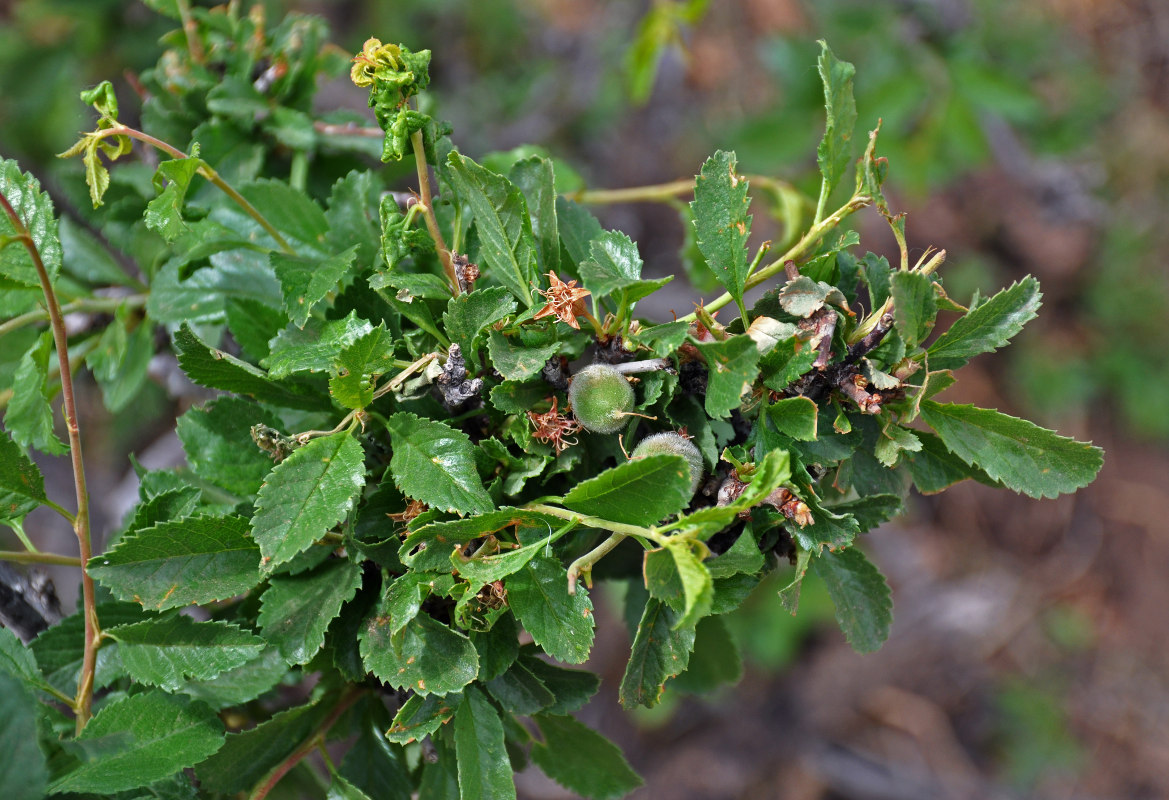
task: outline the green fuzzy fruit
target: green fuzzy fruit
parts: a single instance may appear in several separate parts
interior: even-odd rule
[[[679,434],[671,432],[652,435],[641,441],[633,451],[632,460],[654,455],[667,454],[678,455],[685,459],[689,467],[691,478],[691,493],[696,491],[704,473],[704,465],[701,453],[691,441]]]
[[[615,433],[623,427],[627,413],[634,407],[634,392],[626,378],[613,367],[602,364],[593,364],[582,369],[574,376],[568,391],[569,400],[578,423],[587,430],[600,433]]]

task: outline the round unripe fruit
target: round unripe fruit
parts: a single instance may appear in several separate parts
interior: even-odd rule
[[[587,430],[600,433],[615,433],[623,427],[627,413],[632,409],[635,401],[634,392],[627,379],[613,367],[602,364],[593,364],[582,369],[574,375],[568,391],[569,400],[577,421]]]
[[[696,491],[703,475],[704,467],[702,455],[698,449],[690,440],[679,434],[671,432],[652,435],[641,441],[633,451],[632,458],[636,459],[654,455],[667,454],[678,455],[685,459],[689,467],[691,479],[691,493]]]

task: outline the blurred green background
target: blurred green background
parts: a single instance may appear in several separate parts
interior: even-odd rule
[[[605,727],[648,779],[642,798],[1169,797],[1169,628],[1161,621],[1169,595],[1169,346],[1169,59],[1169,4],[1153,0],[780,0],[623,2],[619,0],[272,0],[263,4],[272,23],[292,9],[328,18],[336,44],[352,53],[368,35],[434,50],[432,87],[437,114],[454,124],[456,142],[472,157],[533,142],[574,167],[589,188],[618,188],[690,177],[715,148],[736,149],[743,171],[786,179],[812,194],[818,185],[813,154],[823,126],[816,39],[826,39],[839,57],[857,65],[858,132],[883,122],[879,151],[890,159],[889,195],[894,208],[906,211],[912,253],[931,245],[946,248],[945,285],[960,302],[1032,273],[1044,284],[1045,309],[1009,350],[964,369],[954,399],[1013,411],[1107,448],[1107,464],[1097,483],[1075,497],[1040,503],[964,485],[938,498],[914,498],[911,515],[869,537],[868,546],[893,583],[898,623],[882,653],[857,657],[831,629],[831,604],[812,586],[795,621],[776,602],[777,585],[764,585],[732,626],[745,655],[741,686],[694,696],[678,692],[655,714],[627,718],[606,695],[586,710],[586,721]],[[127,121],[136,118],[135,75],[156,61],[169,23],[141,3],[122,0],[9,0],[0,3],[0,154],[16,158],[53,192],[80,163],[55,160],[89,122],[77,91],[106,77],[115,82]],[[683,229],[675,209],[634,203],[596,208],[606,225],[623,229],[638,241],[651,272],[683,272]],[[142,400],[133,425],[108,421],[94,457],[120,479],[126,453],[147,450],[177,410],[160,388]],[[608,640],[599,646],[593,668],[618,677],[629,644],[622,638],[620,597],[613,596]],[[321,108],[365,109],[364,92],[340,80],[319,94]],[[857,223],[868,248],[888,252],[895,247],[882,221],[870,213]],[[758,240],[782,235],[759,197],[754,230]],[[537,776],[523,777],[522,797],[564,797]],[[679,313],[689,312],[690,293],[670,297]],[[19,355],[2,353],[1,370]]]

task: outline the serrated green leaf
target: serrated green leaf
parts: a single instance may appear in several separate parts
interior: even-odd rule
[[[134,286],[133,282],[111,254],[118,252],[113,247],[102,243],[79,223],[67,218],[59,220],[59,235],[63,253],[63,269],[70,275],[84,282],[96,285],[115,285]]]
[[[329,787],[326,793],[326,800],[370,800],[369,796],[363,791],[355,786],[338,774],[332,774],[331,781]]]
[[[530,347],[515,344],[500,331],[492,329],[488,333],[488,344],[492,366],[509,381],[523,381],[539,375],[548,359],[557,354],[561,343],[554,341],[544,346]]]
[[[4,425],[16,442],[25,447],[30,447],[52,455],[59,455],[68,451],[68,446],[54,434],[54,420],[49,397],[48,374],[48,363],[53,344],[51,331],[45,331],[33,346],[21,358],[13,377],[12,394],[5,411]]]
[[[530,715],[548,708],[554,704],[556,699],[552,693],[543,683],[524,663],[517,660],[511,664],[503,674],[485,682],[481,681],[491,696],[508,713],[519,715]]]
[[[642,780],[631,768],[616,745],[571,717],[540,714],[534,718],[543,740],[532,749],[531,758],[547,776],[575,794],[596,800],[622,797],[643,784]]]
[[[489,287],[451,297],[448,302],[447,309],[442,318],[444,330],[453,343],[458,344],[470,364],[475,357],[480,333],[489,326],[516,312],[516,302],[505,287]]]
[[[259,583],[260,550],[248,533],[248,520],[237,516],[217,517],[197,516],[173,522],[164,522],[124,538],[113,550],[89,560],[89,573],[112,591],[115,597],[160,610],[225,599],[247,591]]]
[[[558,559],[540,556],[528,562],[522,569],[507,578],[508,601],[516,616],[537,644],[551,657],[566,663],[581,663],[587,659],[593,643],[595,623],[592,604],[584,587],[577,585],[575,594],[569,594],[566,570]]]
[[[214,712],[203,703],[153,690],[120,699],[102,708],[89,722],[75,742],[94,756],[52,782],[50,792],[79,792],[112,793],[147,785],[200,762],[220,748],[224,743],[223,725]]]
[[[752,218],[748,213],[750,203],[747,180],[736,173],[737,161],[734,153],[719,150],[704,163],[696,180],[693,200],[690,205],[693,214],[698,247],[714,275],[737,302],[741,302],[750,265],[746,247],[750,232]]]
[[[818,408],[814,402],[807,397],[797,396],[783,399],[767,405],[766,412],[778,431],[799,441],[811,441],[817,439],[818,415]]]
[[[891,468],[895,467],[902,453],[919,451],[922,446],[915,432],[909,430],[898,425],[890,423],[886,425],[878,439],[872,454],[886,467]]]
[[[280,282],[283,294],[284,309],[296,327],[303,328],[315,305],[336,289],[338,284],[354,266],[358,246],[354,245],[344,251],[324,259],[305,258],[278,252],[271,253],[269,257],[271,266]]]
[[[515,508],[505,507],[487,513],[468,518],[424,525],[409,533],[402,543],[399,553],[401,560],[415,571],[449,570],[451,565],[450,558],[453,547],[513,526],[526,525],[548,525],[550,530],[556,519],[541,513]]]
[[[576,485],[561,501],[566,507],[583,514],[623,523],[646,526],[655,524],[666,517],[680,512],[689,502],[692,496],[689,466],[680,455],[660,454],[622,463]]]
[[[578,265],[584,286],[597,298],[606,296],[640,281],[643,263],[635,243],[621,231],[605,231],[589,244],[589,256]]]
[[[725,419],[733,409],[739,408],[742,395],[749,391],[759,373],[760,354],[754,342],[747,335],[731,337],[721,342],[701,343],[697,345],[705,360],[708,368],[708,382],[705,400],[705,408],[710,418]]]
[[[519,659],[530,672],[540,679],[541,683],[551,691],[555,698],[554,704],[546,709],[546,713],[562,715],[576,711],[583,707],[599,691],[600,677],[590,671],[562,668],[535,656],[535,646],[530,645],[520,653]]]
[[[698,620],[710,613],[713,591],[711,575],[706,567],[693,551],[687,542],[671,542],[667,546],[674,563],[683,588],[684,598],[683,616],[675,622],[675,629],[694,626]]]
[[[358,737],[346,753],[338,769],[338,773],[375,800],[411,800],[411,791],[414,782],[398,748],[392,747],[387,739],[376,726],[371,712],[369,721],[364,725]]]
[[[321,254],[320,249],[328,234],[329,222],[321,207],[305,193],[294,188],[286,182],[273,179],[262,179],[243,184],[237,187],[240,193],[278,230],[303,246],[294,248],[299,252],[309,252]],[[271,241],[270,237],[249,217],[232,207],[227,210],[242,222],[237,226],[243,230],[252,231],[264,241]]]
[[[460,800],[505,800],[516,797],[512,768],[505,745],[503,724],[493,706],[478,689],[471,687],[465,693],[454,719],[454,738],[458,768]]]
[[[5,673],[20,679],[27,687],[40,689],[45,683],[39,672],[36,660],[31,649],[25,646],[15,634],[6,627],[0,627],[0,673]]]
[[[266,309],[278,310],[282,302],[280,286],[264,254],[246,248],[246,243],[221,239],[229,232],[206,221],[191,223],[192,234],[179,240],[174,246],[185,249],[180,257],[173,258],[162,266],[151,282],[147,310],[149,317],[158,323],[219,324],[225,320],[228,303],[241,301],[255,303]],[[187,262],[198,256],[209,257],[211,263],[187,274]],[[278,311],[282,317],[281,327],[287,318]],[[234,248],[219,253],[216,249]]]
[[[726,577],[737,574],[756,574],[762,570],[765,564],[765,559],[754,536],[748,531],[744,531],[727,551],[704,563],[713,578]]]
[[[824,581],[836,610],[836,617],[850,645],[858,652],[869,653],[877,651],[887,638],[892,621],[892,603],[889,588],[882,574],[856,547],[850,547],[838,552],[825,552],[811,561],[811,570]]]
[[[0,429],[0,520],[21,520],[31,511],[48,502],[44,489],[43,476],[35,464],[24,454],[19,446],[11,439],[6,431]]]
[[[185,694],[208,705],[217,710],[221,710],[257,699],[277,686],[288,673],[288,667],[285,661],[275,649],[266,649],[258,657],[239,666],[221,673],[214,678],[202,681],[188,681],[179,688],[178,693]]]
[[[640,705],[650,708],[657,704],[664,690],[665,681],[686,670],[695,639],[694,627],[675,628],[682,613],[651,597],[647,602],[634,639],[630,659],[620,686],[620,704],[627,709]]]
[[[255,514],[252,521],[253,535],[261,550],[265,569],[269,570],[288,561],[307,548],[345,518],[365,484],[364,452],[361,446],[349,432],[341,431],[311,441],[297,449],[273,469],[257,496]]]
[[[852,138],[857,116],[853,91],[854,65],[838,60],[825,41],[820,40],[821,52],[818,61],[818,68],[824,88],[825,105],[827,116],[825,134],[817,150],[817,159],[826,189],[825,196],[836,186],[847,170],[852,158]]]
[[[329,381],[330,394],[342,407],[361,410],[372,403],[374,392],[374,379],[392,370],[394,362],[393,355],[394,343],[384,326],[379,325],[343,350],[338,356],[334,368],[335,375]]]
[[[917,436],[923,448],[918,452],[907,454],[905,463],[918,491],[926,495],[938,493],[963,480],[971,478],[988,485],[1001,485],[994,481],[979,467],[968,464],[947,449],[940,438],[933,434],[918,431]]]
[[[45,755],[39,746],[37,733],[38,703],[33,693],[16,677],[0,670],[0,717],[4,722],[0,729],[0,791],[7,800],[40,800],[45,796],[49,775]],[[9,632],[0,628],[0,637]]]
[[[586,208],[567,198],[561,196],[556,199],[557,218],[562,242],[565,250],[573,265],[578,265],[589,257],[590,243],[602,235],[604,230],[599,221]]]
[[[261,598],[261,606],[257,621],[265,639],[276,646],[286,661],[292,665],[307,663],[324,645],[326,631],[345,603],[354,596],[361,581],[361,566],[348,560],[332,560],[307,573],[272,577]]]
[[[333,252],[339,252],[352,245],[357,247],[356,261],[359,266],[373,264],[380,246],[380,230],[379,211],[380,197],[383,186],[380,178],[372,172],[353,170],[332,185],[325,217],[329,223],[325,243]]]
[[[257,493],[273,466],[273,460],[255,445],[249,430],[253,425],[262,424],[277,429],[281,422],[271,413],[253,401],[236,397],[221,397],[204,407],[196,407],[187,411],[176,423],[176,430],[192,470],[200,478],[228,490],[241,497],[249,497]]]
[[[893,518],[899,514],[903,508],[903,501],[900,496],[893,494],[874,494],[840,503],[836,503],[829,507],[832,512],[843,515],[851,515],[857,522],[861,533],[868,531]]]
[[[249,790],[307,739],[329,712],[329,702],[323,699],[313,704],[304,705],[285,710],[247,731],[229,734],[220,750],[197,766],[196,772],[202,789],[215,792],[234,793]]]
[[[269,378],[280,379],[298,372],[324,372],[330,370],[341,352],[375,329],[367,320],[357,318],[355,311],[351,311],[345,318],[322,323],[311,319],[303,329],[288,327],[282,330],[271,344],[271,353],[260,363],[269,370]]]
[[[468,435],[437,420],[425,419],[408,412],[400,412],[387,419],[387,428],[391,436],[393,452],[391,470],[396,484],[404,494],[438,508],[459,514],[483,514],[493,509],[493,503],[482,485],[475,468],[474,450]]]
[[[184,322],[174,338],[179,364],[191,380],[200,385],[250,396],[258,401],[278,406],[313,411],[328,411],[332,404],[319,393],[294,384],[283,383],[272,379],[257,368],[225,352],[210,347],[200,340]]]
[[[168,244],[186,232],[187,228],[182,216],[182,210],[190,184],[202,162],[198,155],[198,146],[194,145],[191,157],[160,162],[153,179],[154,189],[160,193],[147,204],[144,220],[147,227],[158,232]]]
[[[923,341],[932,329],[937,312],[937,304],[932,282],[928,276],[916,272],[898,271],[891,275],[891,292],[894,303],[894,319],[897,329],[905,343],[907,348],[911,350]]]
[[[399,709],[390,728],[386,733],[386,739],[397,744],[406,744],[426,737],[432,734],[453,717],[462,698],[460,694],[442,696],[431,694],[424,696],[413,694]]]
[[[531,222],[532,231],[538,246],[537,254],[541,271],[545,274],[550,271],[559,273],[560,263],[560,241],[556,208],[558,197],[555,186],[555,176],[552,159],[538,157],[531,157],[515,162],[509,173],[509,178],[520,190],[525,198]]]
[[[445,695],[459,691],[478,676],[479,660],[475,647],[467,637],[425,614],[418,614],[396,633],[390,633],[391,623],[389,616],[373,615],[359,634],[360,652],[366,667],[380,680],[396,688],[409,688],[419,695]]]
[[[845,306],[847,301],[842,292],[834,286],[823,281],[817,281],[806,275],[800,275],[786,283],[777,295],[778,302],[784,311],[794,316],[805,318],[827,305]]]
[[[259,656],[265,645],[263,640],[249,632],[229,623],[218,621],[197,621],[181,614],[174,613],[155,619],[103,629],[103,633],[118,642],[123,665],[134,680],[175,692],[187,680],[209,680],[228,670],[233,669]]]
[[[670,688],[692,693],[703,693],[710,692],[724,685],[737,683],[742,676],[742,662],[738,645],[723,620],[715,615],[700,620],[696,628],[695,643],[687,668],[670,683]]]
[[[469,205],[481,243],[481,257],[486,263],[486,274],[506,287],[527,307],[533,306],[532,285],[536,277],[537,262],[535,244],[525,200],[519,189],[504,177],[493,173],[455,151],[447,159],[459,198]]]
[[[1030,275],[978,305],[956,321],[934,341],[928,350],[929,365],[932,370],[955,369],[964,365],[973,357],[983,353],[992,352],[1008,343],[1036,313],[1041,304],[1041,294],[1038,281]]]
[[[891,293],[891,277],[892,270],[886,258],[867,252],[861,262],[861,274],[869,291],[871,305],[874,310],[881,308]]]
[[[22,172],[14,160],[0,158],[0,191],[28,231],[44,266],[51,285],[55,283],[61,269],[62,253],[53,206],[49,196],[43,192],[37,179],[30,174]],[[27,249],[19,241],[0,248],[0,275],[21,285],[41,289],[41,283],[33,261]],[[16,230],[7,214],[0,211],[0,241],[16,235]]]
[[[96,348],[87,355],[86,362],[101,389],[106,408],[112,413],[120,412],[137,396],[146,378],[150,362],[154,354],[154,326],[145,320],[130,332],[127,327],[131,322],[131,310],[124,304],[117,309],[115,321],[104,330]]]
[[[817,351],[795,336],[778,343],[775,347],[764,354],[760,360],[760,369],[763,385],[774,391],[781,392],[802,375],[810,371],[817,355]]]
[[[505,381],[492,388],[489,397],[491,404],[498,410],[506,414],[514,414],[521,415],[535,408],[536,404],[548,398],[552,391],[548,384],[541,380],[527,382]]]
[[[1051,498],[1084,487],[1094,479],[1103,464],[1103,452],[1100,448],[1065,437],[1026,421],[993,410],[977,408],[971,405],[945,404],[928,399],[921,405],[922,419],[936,431],[947,448],[968,464],[975,465],[1008,488],[1035,498]]]
[[[857,521],[852,516],[838,514],[821,506],[818,499],[810,492],[802,492],[799,497],[810,509],[813,522],[805,527],[791,526],[791,533],[801,547],[814,553],[820,553],[825,547],[835,550],[850,545],[860,531]]]
[[[473,586],[482,586],[510,575],[522,568],[547,545],[547,541],[537,541],[520,548],[471,559],[460,558],[456,552],[451,555],[451,564],[461,577]]]

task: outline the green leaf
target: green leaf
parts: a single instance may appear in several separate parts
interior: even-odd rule
[[[424,525],[409,533],[398,552],[401,560],[415,571],[430,570],[450,570],[450,557],[453,547],[513,526],[526,525],[552,525],[557,519],[541,513],[515,508],[505,507],[478,516]]]
[[[533,306],[532,285],[535,280],[537,264],[535,244],[525,200],[520,190],[507,179],[488,170],[457,152],[453,152],[447,157],[458,196],[470,206],[481,244],[481,257],[486,263],[488,276],[505,286],[527,307]]]
[[[28,231],[43,263],[51,285],[56,282],[62,263],[62,254],[52,202],[35,177],[21,171],[14,160],[0,159],[0,195],[4,196]],[[20,285],[41,289],[41,283],[33,261],[25,246],[18,242],[12,242],[0,248],[0,275]],[[0,242],[16,235],[16,230],[7,214],[0,210]]]
[[[367,668],[380,680],[395,688],[410,689],[419,695],[445,695],[459,691],[477,677],[479,670],[479,659],[475,647],[467,637],[425,614],[418,614],[396,633],[391,633],[391,621],[388,615],[371,616],[359,637],[361,656]]]
[[[574,794],[597,800],[623,797],[644,783],[631,768],[616,745],[571,717],[542,714],[534,717],[543,741],[532,748],[531,758],[544,773]]]
[[[152,690],[120,699],[102,708],[89,722],[75,741],[82,751],[93,754],[78,766],[55,780],[50,787],[50,793],[71,792],[112,793],[142,787],[202,761],[221,747],[224,741],[223,724],[212,710],[202,703]]]
[[[198,156],[199,149],[197,144],[192,147],[192,157],[164,161],[160,163],[153,177],[154,189],[160,193],[147,204],[144,220],[147,227],[158,232],[169,244],[188,230],[182,216],[182,209],[192,179],[203,162]]]
[[[537,404],[549,397],[552,391],[549,385],[541,380],[527,382],[505,381],[492,388],[489,397],[491,404],[498,410],[506,414],[524,415],[527,411],[534,410]]]
[[[279,283],[265,256],[247,248],[245,242],[238,243],[220,238],[231,233],[207,221],[191,223],[192,234],[177,241],[175,247],[187,248],[181,258],[176,257],[165,263],[152,280],[147,305],[148,316],[159,323],[218,324],[225,320],[229,303],[247,302],[259,304],[266,309],[276,310],[282,301]],[[187,274],[186,262],[197,257],[209,257],[211,264]],[[282,327],[286,317],[279,311]],[[201,236],[207,240],[194,243]]]
[[[1026,323],[1035,317],[1041,304],[1041,295],[1038,281],[1030,275],[999,292],[957,320],[937,338],[927,351],[931,370],[955,369],[964,365],[976,355],[994,351],[1008,343]]]
[[[294,707],[283,711],[247,731],[229,734],[221,749],[197,767],[196,772],[202,789],[213,792],[234,793],[249,790],[307,739],[329,713],[329,703],[324,699],[316,703]]]
[[[643,263],[636,244],[625,234],[619,231],[605,231],[589,244],[589,257],[578,264],[583,284],[595,297],[600,298],[622,289],[632,286],[640,281]]]
[[[815,350],[795,336],[780,342],[760,358],[760,367],[764,386],[774,391],[781,392],[802,375],[811,370],[817,354]]]
[[[303,328],[315,305],[336,289],[337,285],[354,266],[358,246],[354,245],[345,251],[324,259],[305,258],[278,252],[271,253],[269,257],[270,263],[280,282],[283,294],[284,308],[292,321],[298,328]]]
[[[587,659],[593,643],[595,623],[592,604],[584,588],[578,585],[575,594],[569,594],[566,570],[558,559],[540,556],[528,562],[522,569],[510,576],[506,582],[509,603],[516,616],[535,642],[552,658],[568,663],[582,663]]]
[[[90,574],[111,590],[115,597],[160,610],[226,599],[250,590],[260,582],[260,550],[248,534],[248,520],[237,516],[217,517],[197,516],[177,521],[165,522],[126,537],[112,550],[90,560],[88,567]]]
[[[818,61],[818,68],[824,88],[825,105],[827,114],[825,134],[817,150],[817,160],[826,188],[825,196],[833,190],[848,169],[852,156],[852,138],[857,116],[853,91],[855,68],[851,63],[839,61],[824,40],[820,40],[821,52]]]
[[[842,292],[834,286],[823,281],[817,281],[806,275],[801,275],[785,283],[777,296],[778,302],[783,310],[796,317],[806,318],[828,304],[845,307],[847,302]]]
[[[385,735],[388,740],[397,744],[407,744],[431,735],[453,717],[461,698],[459,694],[444,696],[431,694],[424,696],[412,694],[399,709],[390,728]]]
[[[940,438],[933,434],[917,431],[916,435],[922,447],[920,451],[907,454],[905,462],[917,490],[923,494],[935,494],[963,480],[971,478],[988,485],[997,486],[1001,485],[994,481],[979,467],[970,465],[948,450]]]
[[[895,424],[891,423],[885,426],[881,433],[874,448],[873,453],[880,463],[889,468],[895,467],[903,452],[915,452],[921,450],[921,443],[914,432]]]
[[[466,434],[442,422],[423,418],[408,412],[399,412],[387,419],[387,428],[391,436],[393,452],[391,470],[396,484],[404,494],[437,508],[460,514],[481,514],[493,510],[493,503],[483,487],[475,468],[474,448]]]
[[[307,548],[345,518],[365,484],[364,452],[361,446],[348,431],[340,432],[312,440],[299,448],[274,468],[257,496],[255,516],[252,521],[253,535],[261,550],[265,569],[269,570],[288,561]]]
[[[328,220],[319,205],[304,192],[296,189],[284,181],[272,179],[262,179],[238,186],[239,192],[278,230],[303,246],[294,248],[299,252],[310,252],[323,255],[320,249],[328,234],[329,228]],[[271,241],[270,237],[251,219],[232,207],[229,213],[238,214],[243,223],[240,229],[253,231],[264,241]]]
[[[604,234],[604,230],[599,221],[584,207],[562,196],[556,199],[557,214],[560,233],[565,250],[574,265],[579,265],[589,257],[590,243]]]
[[[503,319],[517,310],[517,304],[505,287],[489,287],[451,297],[442,318],[444,330],[453,343],[458,344],[469,364],[475,359],[479,334],[489,326]]]
[[[813,522],[805,527],[792,526],[791,533],[801,547],[814,553],[820,553],[824,547],[836,549],[848,546],[860,532],[858,524],[851,516],[837,514],[821,506],[817,498],[810,492],[802,492],[799,497],[811,510]]]
[[[512,768],[505,745],[503,723],[492,705],[478,689],[472,687],[467,690],[455,716],[454,725],[455,750],[458,763],[458,777],[461,800],[505,800],[516,797]]]
[[[150,362],[154,354],[154,326],[145,320],[130,332],[127,325],[132,324],[132,311],[124,304],[117,309],[115,321],[107,327],[100,337],[97,348],[87,355],[86,361],[101,389],[106,408],[112,413],[120,412],[137,396],[146,378]]]
[[[894,319],[897,329],[905,343],[907,348],[912,349],[926,339],[932,329],[937,312],[937,304],[932,282],[928,276],[915,272],[897,271],[891,275],[891,291],[894,303]]]
[[[897,516],[903,508],[903,501],[900,496],[893,494],[876,494],[858,498],[829,506],[832,512],[843,515],[851,515],[856,519],[861,533],[868,531]]]
[[[891,295],[891,276],[892,270],[886,258],[869,252],[865,254],[861,262],[862,274],[870,295],[871,306],[873,310],[880,309]]]
[[[273,414],[251,400],[235,397],[220,397],[207,406],[190,409],[177,420],[176,429],[193,472],[202,479],[228,490],[241,497],[251,497],[257,493],[273,466],[272,459],[256,446],[251,437],[250,430],[253,425],[263,424],[276,429],[281,423]]]
[[[686,627],[693,628],[697,621],[710,613],[713,596],[713,589],[711,575],[707,568],[694,553],[688,542],[675,543],[671,541],[667,546],[673,560],[682,585],[685,599],[682,617],[675,622],[675,629]]]
[[[361,566],[348,560],[331,560],[308,573],[274,576],[262,596],[258,622],[265,639],[276,646],[288,664],[306,664],[324,646],[326,630],[341,611],[342,605],[354,596],[361,582]]]
[[[393,353],[394,345],[389,333],[380,325],[341,351],[335,364],[335,375],[329,380],[330,395],[343,407],[353,409],[363,409],[372,403],[374,398],[374,379],[394,369]]]
[[[856,547],[850,547],[838,552],[825,551],[811,561],[811,570],[824,581],[836,609],[836,618],[849,644],[858,652],[869,653],[877,651],[887,638],[892,621],[892,603],[889,589],[882,574]]]
[[[621,705],[627,709],[640,705],[650,708],[657,704],[664,690],[665,682],[686,670],[695,639],[695,629],[691,627],[676,628],[682,613],[651,597],[647,602],[635,636],[629,661],[619,691]]]
[[[39,800],[45,796],[49,776],[45,755],[38,744],[37,721],[40,711],[36,698],[18,678],[0,671],[0,717],[4,722],[0,729],[0,791],[5,800]],[[0,628],[0,638],[9,632]]]
[[[701,343],[697,345],[705,360],[708,368],[708,382],[705,400],[705,408],[709,416],[718,419],[726,418],[732,410],[739,408],[742,395],[750,390],[759,372],[760,354],[754,342],[747,335],[731,337],[721,342]]]
[[[381,179],[372,172],[354,170],[335,182],[331,188],[326,215],[328,227],[325,243],[333,252],[340,252],[350,245],[357,246],[356,261],[358,265],[370,265],[375,261],[380,245],[379,203],[382,186]]]
[[[181,614],[173,613],[156,619],[104,629],[103,633],[118,642],[123,665],[134,680],[175,692],[188,680],[207,680],[258,657],[265,645],[263,640],[249,632],[229,623],[218,621],[197,621]]]
[[[346,753],[338,769],[339,774],[345,777],[353,786],[357,787],[376,800],[410,800],[413,781],[400,753],[400,748],[393,747],[375,726],[376,716],[371,712],[369,721],[364,725],[356,740]]]
[[[722,618],[715,616],[700,619],[696,629],[694,650],[690,658],[687,669],[675,678],[671,684],[671,688],[692,693],[708,693],[724,685],[737,683],[742,678],[742,663],[738,646]]]
[[[230,670],[221,673],[213,679],[202,681],[190,681],[181,686],[178,692],[206,703],[218,711],[255,700],[276,687],[288,673],[288,665],[275,649],[266,649],[259,657]]]
[[[21,358],[13,377],[12,394],[4,416],[4,424],[15,441],[22,446],[34,448],[48,454],[59,455],[68,451],[68,446],[57,437],[53,430],[54,424],[48,381],[48,363],[53,342],[51,331],[45,331],[33,346]]]
[[[560,241],[556,208],[558,197],[555,186],[555,177],[552,159],[537,157],[530,157],[516,162],[510,170],[509,178],[521,191],[525,198],[530,217],[533,234],[538,245],[537,253],[541,269],[545,274],[550,271],[559,273],[560,263]]]
[[[281,331],[272,343],[270,354],[261,362],[269,371],[269,378],[280,379],[298,372],[324,372],[332,369],[340,353],[375,329],[367,320],[357,318],[355,311],[351,311],[345,318],[322,323],[311,319],[303,329],[288,327]]]
[[[774,403],[768,404],[766,409],[768,416],[775,425],[778,431],[799,441],[811,441],[817,438],[818,409],[815,403],[807,397],[797,396],[779,400]]]
[[[559,352],[560,343],[556,341],[537,347],[528,347],[514,344],[500,331],[491,328],[488,334],[488,343],[492,366],[509,381],[523,381],[539,375],[548,359]]]
[[[112,254],[118,252],[112,246],[106,245],[79,223],[67,217],[59,221],[59,234],[63,252],[63,266],[67,273],[84,282],[96,285],[116,285],[133,286],[134,282],[129,277]]]
[[[0,520],[21,520],[31,511],[48,502],[44,489],[43,476],[35,464],[24,454],[19,446],[11,439],[6,431],[0,430]]]
[[[542,539],[520,548],[471,559],[461,558],[457,552],[451,554],[451,563],[460,576],[474,587],[485,585],[510,575],[521,569],[548,544]]]
[[[200,385],[249,396],[258,401],[278,406],[311,411],[331,410],[331,403],[319,393],[302,387],[273,380],[255,367],[223,351],[209,347],[196,336],[184,322],[174,338],[179,364],[191,380]]]
[[[622,463],[574,486],[562,500],[564,506],[580,513],[622,523],[646,526],[655,524],[666,517],[680,512],[691,500],[691,478],[688,464],[680,455],[660,454]]]
[[[359,789],[338,774],[333,774],[331,780],[329,788],[326,794],[326,800],[370,800],[369,796],[363,791]]]
[[[1100,448],[1065,437],[1031,423],[993,410],[977,408],[971,405],[944,404],[928,399],[921,405],[922,419],[936,431],[947,448],[968,464],[978,466],[992,478],[1013,490],[1035,498],[1054,497],[1084,487],[1094,479],[1103,464],[1103,452]]]
[[[530,715],[541,711],[555,704],[555,697],[533,672],[523,663],[517,660],[501,675],[488,681],[484,685],[492,697],[507,712],[518,715]]]
[[[566,714],[579,710],[596,694],[600,685],[600,676],[585,670],[568,669],[551,664],[535,655],[536,649],[534,645],[529,645],[520,651],[519,661],[551,691],[555,698],[554,704],[545,710],[550,714]]]
[[[697,235],[697,246],[716,278],[737,302],[741,303],[750,265],[747,248],[752,219],[748,212],[750,201],[748,194],[748,181],[736,173],[737,161],[735,153],[719,150],[704,163],[696,180],[693,200],[690,205]]]
[[[46,685],[38,669],[37,663],[32,651],[22,643],[15,633],[5,627],[0,627],[0,673],[5,673],[18,678],[27,686],[31,688],[40,688]]]

